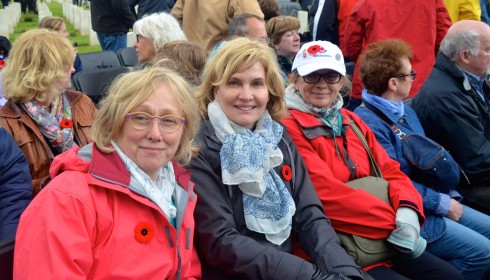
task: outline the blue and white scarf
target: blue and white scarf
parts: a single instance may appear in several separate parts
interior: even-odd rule
[[[112,145],[127,168],[131,176],[129,188],[135,192],[146,197],[155,203],[163,212],[172,224],[177,214],[177,210],[173,203],[173,196],[176,186],[174,171],[171,160],[161,168],[156,180],[154,181],[134,162],[126,155],[114,141],[112,141]]]
[[[208,106],[208,115],[217,137],[223,143],[220,153],[222,176],[222,182],[227,185],[238,185],[243,194],[243,206],[247,228],[253,231],[265,234],[267,240],[276,245],[280,245],[289,238],[292,224],[292,218],[296,210],[294,202],[282,180],[273,168],[281,164],[284,156],[278,146],[283,134],[283,127],[272,119],[267,111],[257,123],[255,131],[250,130],[230,121],[222,110],[219,102],[213,101]]]

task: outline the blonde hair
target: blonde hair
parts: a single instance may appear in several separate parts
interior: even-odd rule
[[[4,93],[4,97],[11,100],[16,101],[26,102],[35,98],[40,102],[44,102],[48,94],[54,92],[56,89],[58,81],[66,77],[74,62],[75,57],[75,53],[70,41],[56,32],[45,29],[34,29],[25,32],[17,38],[12,47],[6,67],[2,70]]]
[[[41,28],[45,28],[50,29],[56,31],[60,31],[61,25],[64,24],[64,20],[62,18],[53,16],[46,16],[39,22],[38,27]]]
[[[197,153],[198,147],[195,141],[195,135],[199,127],[200,119],[196,103],[191,94],[189,84],[176,73],[169,69],[158,67],[154,67],[127,73],[120,76],[115,80],[109,89],[108,94],[100,103],[100,109],[91,129],[91,135],[97,147],[102,151],[107,153],[113,151],[113,149],[110,144],[112,140],[116,139],[120,136],[127,114],[150,96],[162,84],[168,85],[181,110],[186,121],[184,124],[184,131],[179,146],[173,159],[183,164],[188,164],[193,156]]]
[[[279,121],[286,113],[286,108],[284,98],[285,87],[282,79],[279,73],[279,68],[274,51],[268,46],[262,42],[244,37],[238,37],[222,44],[213,57],[208,62],[205,67],[202,78],[202,83],[198,90],[196,98],[198,102],[199,108],[203,117],[207,119],[207,105],[214,100],[215,89],[226,83],[242,64],[250,67],[259,61],[263,65],[265,73],[265,82],[269,91],[269,100],[267,105],[267,109],[269,113],[274,120]]]
[[[171,60],[175,63],[168,63],[168,61],[161,64],[157,62],[158,65],[163,65],[169,67],[177,72],[185,79],[194,86],[198,86],[200,83],[200,77],[207,59],[207,54],[205,49],[197,43],[189,41],[179,40],[166,43],[157,53],[155,61],[159,61],[166,58]]]

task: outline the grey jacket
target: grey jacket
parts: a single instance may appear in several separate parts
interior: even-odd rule
[[[205,121],[198,136],[203,148],[198,156],[191,161],[191,179],[195,184],[195,190],[199,197],[195,212],[195,242],[202,263],[203,279],[311,279],[314,269],[312,264],[292,254],[293,244],[297,247],[299,243],[316,265],[324,271],[340,273],[350,277],[362,279],[361,270],[341,247],[337,236],[323,212],[323,208],[307,173],[304,163],[290,137],[285,131],[279,145],[284,157],[283,163],[275,169],[291,193],[296,205],[296,212],[294,216],[291,236],[295,235],[297,242],[293,242],[291,237],[279,246],[274,245],[266,240],[265,235],[251,231],[246,227],[243,210],[242,194],[237,186],[223,185],[221,177],[220,149],[222,144],[215,137],[214,129],[209,121]],[[292,169],[292,178],[288,181],[282,173],[284,164]]]

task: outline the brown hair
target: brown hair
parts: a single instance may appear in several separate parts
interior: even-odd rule
[[[39,22],[38,27],[41,28],[45,28],[50,29],[55,31],[59,31],[61,27],[61,26],[64,22],[64,20],[62,18],[53,16],[46,16]]]
[[[157,53],[155,61],[159,61],[166,58],[174,62],[175,63],[163,62],[157,62],[156,65],[166,66],[172,69],[178,73],[193,86],[198,86],[200,83],[200,77],[206,62],[207,58],[206,50],[198,44],[190,41],[179,40],[166,43]]]
[[[266,25],[266,29],[268,37],[270,38],[271,44],[276,45],[280,43],[283,34],[289,31],[295,30],[299,30],[300,26],[300,22],[297,18],[290,16],[279,16],[270,19]]]
[[[359,73],[366,89],[371,93],[379,96],[387,90],[389,80],[399,74],[399,72],[403,67],[401,58],[406,57],[410,60],[413,56],[413,53],[409,45],[402,40],[398,39],[391,39],[387,40],[379,41],[367,45],[364,51],[359,58]]]

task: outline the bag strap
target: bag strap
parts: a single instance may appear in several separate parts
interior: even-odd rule
[[[374,110],[370,108],[367,106],[364,107],[366,108],[374,113],[381,119],[387,123],[393,130],[398,137],[402,140],[406,140],[408,136],[398,127],[397,127],[395,123],[390,120],[387,116],[376,110]]]
[[[349,123],[350,121],[350,126],[359,139],[362,143],[365,148],[368,155],[370,161],[371,171],[371,175],[376,177],[383,178],[382,173],[372,154],[367,142],[367,141],[362,132],[355,122],[349,117],[348,116]]]

